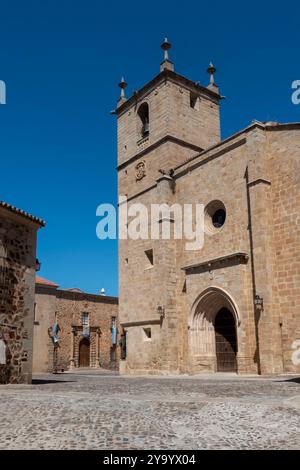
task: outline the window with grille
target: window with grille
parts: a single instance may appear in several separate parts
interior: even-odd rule
[[[82,326],[88,327],[89,325],[89,313],[85,312],[83,312],[82,315]]]

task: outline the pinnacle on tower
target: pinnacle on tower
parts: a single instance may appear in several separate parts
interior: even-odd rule
[[[122,77],[120,83],[117,85],[121,88],[120,97],[118,101],[118,106],[119,106],[125,102],[126,100],[125,90],[127,86],[127,84],[124,79],[124,77]]]
[[[171,43],[169,42],[167,38],[166,37],[161,45],[161,47],[164,52],[164,59],[162,63],[161,62],[160,70],[161,72],[164,70],[170,70],[174,71],[174,63],[169,60],[169,56],[168,51],[171,47]]]
[[[215,90],[219,89],[215,83],[214,75],[216,71],[216,69],[212,62],[211,61],[207,69],[207,72],[210,76],[210,82],[208,86],[208,88],[213,88]]]

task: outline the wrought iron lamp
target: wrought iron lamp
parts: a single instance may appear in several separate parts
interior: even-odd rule
[[[35,267],[36,272],[40,271],[41,267],[41,263],[38,259],[37,257],[36,260],[36,269]]]
[[[157,313],[159,314],[161,321],[165,316],[165,310],[163,305],[158,304],[157,307]]]
[[[262,310],[263,306],[263,299],[264,298],[260,297],[257,293],[254,298],[254,302],[255,306],[261,308]]]

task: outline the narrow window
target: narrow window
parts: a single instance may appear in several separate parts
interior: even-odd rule
[[[147,341],[151,340],[151,328],[143,328],[144,340]]]
[[[83,312],[82,315],[82,320],[81,318],[82,326],[87,327],[89,326],[89,313],[85,312]]]
[[[196,109],[197,108],[198,96],[197,94],[191,92],[190,95],[190,107],[194,109]]]
[[[141,104],[141,105],[138,110],[138,115],[141,121],[141,133],[142,137],[146,137],[149,133],[149,108],[148,103],[144,102],[146,103]]]
[[[152,264],[152,267],[154,263],[153,250],[153,249],[148,249],[150,250],[146,250],[145,253],[146,256],[151,266]]]

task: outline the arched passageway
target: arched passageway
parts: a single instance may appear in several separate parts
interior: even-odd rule
[[[239,317],[236,305],[230,296],[226,292],[219,288],[212,287],[202,292],[197,298],[194,303],[190,314],[189,323],[189,354],[190,370],[192,373],[226,371],[230,372],[237,371],[237,360],[238,344],[237,327],[239,323]]]

